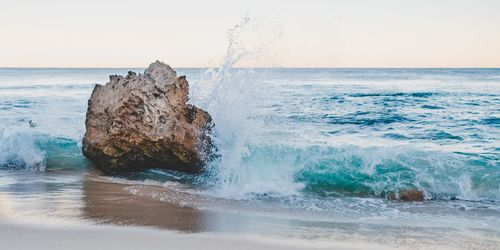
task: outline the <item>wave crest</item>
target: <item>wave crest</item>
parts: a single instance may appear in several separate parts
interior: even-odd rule
[[[249,195],[293,195],[302,192],[308,193],[313,195],[339,197],[345,196],[366,197],[386,197],[403,190],[410,190],[415,189],[424,192],[426,199],[459,199],[476,201],[481,200],[500,201],[500,172],[493,170],[498,168],[497,163],[489,161],[478,155],[468,156],[452,153],[429,151],[422,150],[410,147],[379,147],[363,148],[355,146],[331,147],[314,146],[305,148],[298,148],[280,145],[266,145],[268,146],[249,147],[246,155],[242,157],[237,172],[233,172],[230,178],[224,179],[225,183],[217,190],[218,194],[233,197],[245,197]]]
[[[32,132],[21,132],[8,135],[1,131],[0,132],[0,168],[19,169],[34,169],[44,171],[46,165],[45,156],[45,152],[37,147],[36,142],[36,138]]]
[[[48,168],[85,168],[88,164],[87,160],[82,155],[78,141],[71,139],[50,136],[46,134],[38,133],[33,130],[25,130],[9,134],[0,130],[0,168],[8,169],[44,171]]]

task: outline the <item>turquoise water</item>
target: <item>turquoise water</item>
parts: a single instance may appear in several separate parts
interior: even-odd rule
[[[322,220],[364,219],[387,223],[410,218],[428,226],[438,216],[443,224],[498,230],[500,217],[500,69],[229,69],[225,71],[208,71],[204,69],[178,69],[179,75],[186,75],[190,84],[191,102],[209,111],[214,118],[216,139],[221,153],[220,159],[208,165],[204,175],[191,176],[169,171],[153,170],[121,176],[120,180],[138,181],[144,183],[179,183],[183,185],[182,192],[217,199],[236,202],[241,207],[265,212],[292,211]],[[80,152],[88,99],[95,83],[106,83],[108,75],[125,74],[129,69],[14,69],[2,68],[0,74],[0,192],[24,180],[19,173],[26,171],[36,175],[36,171],[79,176],[93,167]],[[403,203],[386,200],[390,194],[407,189],[417,189],[424,192],[426,202]]]

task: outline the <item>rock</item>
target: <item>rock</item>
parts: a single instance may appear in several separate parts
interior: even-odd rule
[[[393,200],[412,201],[423,201],[424,199],[424,194],[422,191],[415,189],[405,189],[407,190],[402,190],[398,192],[400,193],[396,195],[393,193],[388,196],[389,199]]]
[[[424,195],[422,191],[414,189],[410,189],[412,190],[404,190],[400,191],[399,195],[399,199],[405,201],[420,201],[424,200]]]
[[[104,85],[96,85],[88,102],[88,108],[86,116],[86,131],[83,141],[83,154],[92,161],[101,170],[106,173],[113,173],[142,170],[148,168],[158,168],[169,169],[191,173],[201,172],[205,163],[214,155],[210,134],[213,123],[210,115],[205,111],[187,103],[188,99],[188,83],[185,76],[178,77],[175,71],[169,66],[161,62],[157,61],[149,66],[142,75],[129,71],[126,77],[115,75],[110,77],[110,81]]]

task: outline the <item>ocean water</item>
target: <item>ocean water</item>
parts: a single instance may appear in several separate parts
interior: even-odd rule
[[[235,68],[229,63],[218,69],[177,69],[178,75],[186,75],[190,85],[190,102],[209,111],[215,120],[215,137],[221,157],[207,166],[204,174],[196,176],[161,170],[151,170],[126,176],[100,177],[101,181],[128,184],[126,192],[206,210],[244,211],[274,218],[301,218],[307,221],[330,223],[353,223],[358,226],[344,230],[364,232],[359,224],[427,228],[442,227],[500,238],[500,69],[343,69]],[[128,70],[140,72],[144,69],[40,69],[0,68],[0,215],[29,218],[41,217],[77,218],[84,204],[80,201],[88,173],[92,171],[92,164],[83,157],[81,149],[87,101],[95,84],[107,82],[109,75],[126,74]],[[386,199],[400,190],[420,189],[426,197],[424,202],[403,202]],[[324,237],[338,234],[339,228],[315,223],[307,237]],[[163,195],[161,189],[175,190],[176,196]],[[155,189],[148,193],[149,185]],[[325,228],[336,229],[332,233]],[[372,233],[381,231],[373,228]]]

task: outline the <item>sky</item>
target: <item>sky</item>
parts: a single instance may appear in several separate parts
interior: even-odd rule
[[[133,1],[127,0],[0,0],[0,67],[145,67],[151,62],[157,59],[168,63],[174,67],[213,67],[221,63],[228,48],[228,30],[250,16],[249,24],[235,35],[239,45],[249,53],[237,66],[248,67],[500,67],[500,1],[492,0],[377,0],[353,0],[349,1],[321,0],[252,0],[178,0],[174,1],[150,0]]]

